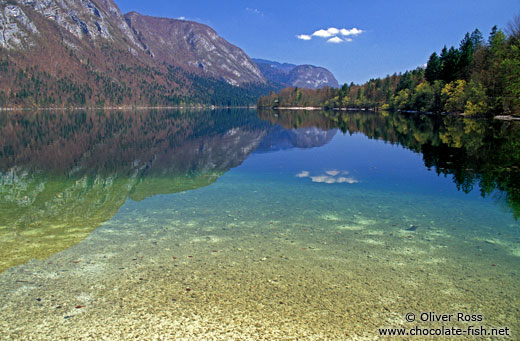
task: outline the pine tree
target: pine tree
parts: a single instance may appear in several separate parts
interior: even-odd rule
[[[452,46],[449,51],[445,45],[441,52],[440,58],[441,64],[441,75],[440,79],[447,83],[457,79],[457,74],[459,62],[459,51]]]
[[[436,52],[433,52],[428,61],[427,66],[425,70],[425,77],[428,82],[432,83],[435,81],[440,79],[441,69],[441,62]]]

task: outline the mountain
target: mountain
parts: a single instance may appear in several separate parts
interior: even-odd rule
[[[338,88],[339,84],[333,74],[328,70],[324,68],[311,65],[298,65],[276,62],[263,59],[252,59],[258,66],[265,78],[273,82],[278,83],[284,86],[289,86],[314,89],[321,88],[326,86],[329,87]]]
[[[0,2],[0,107],[11,106],[17,107],[38,106],[54,107],[73,106],[168,105],[191,104],[238,105],[254,104],[259,95],[274,89],[273,85],[267,83],[256,66],[241,50],[222,39],[211,28],[196,23],[146,17],[131,13],[125,18],[112,0],[11,0]],[[155,27],[160,22],[165,27]],[[155,42],[151,34],[157,34]]]
[[[292,86],[315,89],[320,88],[327,86],[328,87],[339,88],[339,83],[331,72],[323,67],[319,67],[311,65],[301,65],[294,68],[289,74],[288,83]]]
[[[218,36],[216,32],[208,26],[191,21],[145,16],[135,12],[125,14],[125,19],[138,38],[144,49],[156,60],[169,64],[176,65],[189,71],[224,80],[233,85],[237,85],[250,82],[262,83],[266,82],[256,64],[240,49]]]

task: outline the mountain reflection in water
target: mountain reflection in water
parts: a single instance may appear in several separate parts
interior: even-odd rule
[[[318,129],[288,132],[258,119],[256,112],[250,110],[178,111],[106,112],[87,112],[0,113],[0,156],[0,271],[35,258],[42,259],[80,242],[104,222],[113,217],[128,198],[137,202],[153,195],[181,192],[210,185],[228,170],[241,164],[270,132],[276,138],[267,138],[272,147],[280,141],[284,148],[299,144],[310,147],[327,143],[330,134]]]
[[[466,192],[479,189],[483,196],[493,195],[509,207],[516,218],[520,217],[520,147],[520,125],[511,122],[471,120],[448,116],[407,115],[398,113],[340,112],[279,112],[237,109],[233,110],[197,111],[82,112],[0,113],[0,271],[36,258],[43,259],[81,241],[104,222],[112,218],[128,198],[137,202],[153,195],[181,192],[210,185],[230,169],[239,166],[252,152],[263,153],[293,148],[309,148],[322,146],[330,142],[338,130],[352,134],[360,132],[370,138],[381,139],[423,154],[425,167],[434,168],[438,175],[451,175],[457,187]]]

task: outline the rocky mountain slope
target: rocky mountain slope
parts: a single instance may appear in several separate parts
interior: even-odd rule
[[[191,72],[195,72],[224,80],[233,85],[237,85],[250,82],[262,83],[266,82],[256,64],[239,48],[231,44],[222,38],[212,29],[208,26],[191,21],[145,16],[135,12],[125,14],[126,21],[136,35],[145,50],[158,61],[179,66]]]
[[[278,83],[284,86],[289,86],[314,89],[325,87],[324,86],[338,88],[339,84],[333,74],[328,70],[324,68],[311,65],[297,65],[285,63],[280,63],[262,59],[252,59],[257,64],[265,78],[273,82]]]
[[[0,106],[47,106],[51,107],[74,106],[141,105],[171,105],[197,103],[224,105],[254,104],[259,94],[272,90],[256,67],[242,51],[218,37],[214,31],[202,25],[177,23],[166,25],[165,31],[177,26],[186,33],[184,43],[180,41],[168,46],[185,50],[175,52],[175,57],[186,56],[174,63],[169,60],[166,48],[159,48],[148,38],[145,30],[140,30],[141,35],[136,35],[112,0],[11,0],[0,2]],[[161,38],[166,42],[177,36],[170,35]],[[222,64],[221,69],[213,67],[208,64]],[[200,65],[208,71],[195,71]],[[226,63],[222,60],[227,48]],[[196,65],[190,66],[189,61],[194,61]],[[142,44],[145,40],[150,46]]]
[[[70,34],[78,39],[88,38],[95,41],[99,38],[115,41],[122,38],[128,40],[129,45],[135,48],[139,47],[116,5],[111,0],[100,0],[96,3],[90,0],[63,0],[59,1],[51,0],[38,1],[34,0],[12,0],[4,2],[3,10],[0,14],[0,21],[3,33],[0,37],[1,46],[8,49],[14,49],[35,46],[46,32],[38,29],[42,23],[33,15],[36,13],[53,22],[59,27],[62,39],[67,39],[62,33]],[[66,44],[73,44],[69,40]]]

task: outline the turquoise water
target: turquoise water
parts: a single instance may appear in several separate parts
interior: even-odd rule
[[[40,169],[38,175],[14,176],[35,165],[28,163],[9,164],[10,179],[18,178],[17,187],[31,192],[31,184],[22,185],[25,178],[58,189],[46,197],[65,202],[45,206],[59,214],[35,218],[31,225],[18,224],[12,232],[5,222],[3,243],[24,242],[35,246],[48,244],[30,235],[30,226],[37,226],[47,239],[68,241],[42,255],[30,258],[0,274],[0,332],[11,338],[54,339],[67,336],[74,338],[253,339],[378,339],[380,327],[428,328],[482,326],[489,329],[508,327],[511,340],[520,336],[520,230],[511,198],[516,187],[495,189],[483,197],[477,181],[470,192],[464,193],[450,172],[458,171],[461,158],[449,156],[471,151],[475,144],[455,146],[418,138],[410,143],[395,143],[409,133],[392,134],[398,129],[387,122],[405,122],[409,128],[417,118],[393,114],[383,126],[388,138],[370,139],[372,129],[350,129],[345,133],[324,120],[325,114],[308,113],[307,119],[315,123],[287,129],[282,117],[261,122],[252,111],[200,113],[200,121],[222,122],[201,133],[188,134],[166,148],[157,138],[151,145],[136,137],[129,160],[122,159],[117,167],[107,166],[86,171],[62,172],[53,168],[53,178]],[[411,312],[419,316],[422,312],[482,314],[482,322],[406,322],[405,315]],[[362,120],[358,128],[381,119],[380,114],[354,113],[342,120]],[[4,210],[14,216],[4,221],[19,222],[15,216],[23,204],[11,200]],[[488,165],[473,168],[470,178],[490,178]],[[431,147],[448,149],[448,168],[442,160],[443,154],[431,154]],[[157,136],[170,125],[154,118],[158,127],[149,129]],[[82,152],[73,165],[94,163]],[[4,170],[4,193],[14,186]],[[188,131],[201,122],[196,119],[183,125]],[[112,153],[96,155],[96,160],[111,159]],[[79,213],[90,223],[80,229]],[[71,242],[75,229],[84,237]],[[95,140],[86,150],[100,149]],[[439,160],[436,165],[424,166],[431,159]],[[24,190],[18,189],[18,197],[24,198]],[[509,183],[501,177],[496,183]],[[72,218],[63,221],[64,212]],[[443,167],[447,174],[436,174]]]

